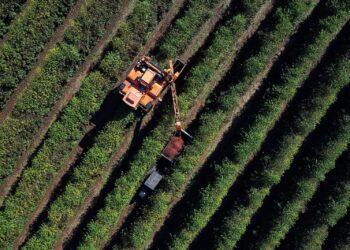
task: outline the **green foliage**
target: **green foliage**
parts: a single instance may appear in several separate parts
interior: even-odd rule
[[[0,185],[5,178],[11,174],[14,168],[16,161],[27,148],[30,144],[40,127],[45,117],[50,111],[62,94],[68,81],[104,33],[109,22],[119,5],[119,0],[104,0],[103,2],[90,1],[82,7],[81,11],[76,18],[67,29],[65,34],[69,34],[73,30],[79,39],[72,40],[66,37],[49,52],[43,64],[37,71],[35,76],[28,86],[17,99],[14,109],[11,113],[0,126]],[[76,27],[82,27],[77,30]]]
[[[345,250],[350,247],[350,214],[349,209],[348,211],[344,218],[341,219],[332,229],[328,238],[326,242],[325,247],[328,247],[328,249],[341,250]]]
[[[75,0],[35,0],[30,2],[20,15],[11,26],[8,27],[9,37],[0,48],[0,73],[1,77],[0,82],[0,109],[2,109],[9,97],[14,91],[19,82],[24,78],[35,62],[38,54],[42,51],[44,44],[48,41],[58,25],[62,23],[66,16],[69,10],[74,5]],[[10,1],[6,7],[13,7],[14,1]]]
[[[8,30],[10,25],[15,18],[17,14],[21,9],[22,5],[25,3],[25,0],[10,0],[6,1],[2,1],[0,4],[0,39],[2,39],[4,35]]]
[[[225,212],[224,221],[215,231],[225,233],[217,235],[215,242],[215,246],[223,247],[235,243],[245,231],[252,217],[255,213],[262,205],[264,200],[273,186],[279,183],[285,171],[289,168],[292,161],[306,137],[317,125],[331,104],[336,100],[337,94],[341,88],[348,84],[348,76],[350,72],[350,48],[343,54],[336,54],[332,62],[330,62],[320,70],[317,82],[312,83],[312,89],[293,107],[291,107],[290,115],[287,120],[282,121],[282,134],[274,140],[271,147],[263,152],[256,158],[255,165],[255,170],[247,177],[243,185],[247,187],[244,192],[234,199],[232,208]]]
[[[295,223],[302,212],[315,193],[321,181],[323,181],[327,173],[334,168],[336,160],[346,149],[350,140],[350,117],[349,102],[343,102],[340,107],[326,122],[325,127],[320,127],[318,131],[322,132],[323,139],[321,144],[318,140],[314,140],[303,155],[293,165],[297,170],[293,176],[289,176],[285,181],[288,185],[288,191],[283,194],[278,194],[274,200],[272,206],[278,207],[273,216],[263,228],[258,225],[254,225],[257,234],[257,238],[250,246],[261,246],[267,249],[272,249],[279,245],[281,240],[285,237],[286,234]],[[313,240],[315,244],[313,247],[317,248],[317,244],[321,244],[317,238],[317,234],[327,234],[327,228],[321,226],[318,231],[314,238],[310,237],[303,243]],[[324,217],[319,216],[320,223],[329,223],[334,224],[331,218],[326,222]],[[330,213],[329,217],[342,215],[336,213],[334,214]],[[342,197],[348,203],[349,197]],[[342,202],[340,196],[338,202]],[[348,94],[345,98],[349,98]],[[332,126],[332,129],[327,129]]]
[[[106,131],[110,129],[114,130],[114,133],[108,133],[104,132],[100,133],[96,139],[94,144],[84,156],[83,159],[79,165],[75,166],[72,178],[70,180],[65,186],[63,194],[58,197],[51,205],[48,212],[48,222],[43,224],[37,233],[25,244],[24,249],[52,249],[54,246],[59,235],[65,227],[70,219],[74,216],[75,209],[84,201],[90,189],[94,184],[97,178],[103,174],[103,167],[107,164],[115,149],[121,146],[127,130],[127,125],[134,120],[134,114],[129,112],[121,116],[108,124]]]
[[[218,0],[207,1],[199,0],[189,1],[186,11],[183,12],[181,18],[177,19],[174,24],[170,31],[161,39],[159,49],[159,53],[158,57],[163,58],[174,58],[179,55],[179,51],[183,51],[183,50],[188,44],[188,43],[197,32],[198,27],[208,18],[214,13],[212,11],[218,1]]]
[[[213,172],[210,183],[198,191],[199,195],[194,199],[192,208],[186,214],[180,229],[172,234],[171,240],[167,243],[169,248],[178,248],[179,246],[186,248],[198,233],[207,223],[215,211],[220,205],[230,186],[244,167],[251,155],[256,154],[269,129],[278,118],[283,106],[292,98],[297,88],[305,79],[308,75],[313,65],[320,57],[330,41],[335,35],[337,30],[346,20],[346,16],[349,14],[348,9],[341,9],[334,15],[327,15],[315,23],[314,32],[306,39],[304,47],[295,53],[295,57],[283,65],[279,72],[283,73],[280,78],[268,83],[268,87],[258,102],[258,107],[248,122],[249,124],[243,127],[239,128],[240,134],[233,145],[229,157],[220,164],[213,166]],[[232,235],[229,241],[224,241],[229,245],[219,245],[218,248],[228,249],[235,245],[236,241],[239,239],[239,235]],[[263,188],[260,192],[265,195],[267,190]],[[259,193],[255,190],[252,190],[251,194]],[[229,98],[230,91],[225,95]],[[288,10],[285,6],[286,14]],[[285,18],[278,20],[288,20]],[[305,12],[299,14],[302,16]],[[304,5],[306,9],[308,5]]]
[[[280,246],[284,249],[322,249],[322,246],[327,238],[330,227],[335,226],[338,221],[345,215],[350,205],[350,174],[349,151],[347,151],[347,155],[346,162],[342,162],[336,165],[336,170],[329,174],[332,176],[327,175],[326,180],[322,185],[320,191],[324,191],[317,196],[313,198],[312,202],[308,206],[306,211],[298,221],[296,225],[293,229],[293,234],[286,238],[285,243]]]

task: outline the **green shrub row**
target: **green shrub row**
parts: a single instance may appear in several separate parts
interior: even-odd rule
[[[255,170],[247,176],[245,182],[242,183],[246,188],[237,196],[233,199],[231,208],[225,212],[222,224],[217,228],[213,229],[217,234],[213,243],[215,247],[222,248],[235,245],[245,231],[252,217],[255,213],[262,205],[264,200],[274,185],[278,184],[285,171],[289,168],[292,161],[306,137],[315,128],[322,118],[331,104],[336,100],[337,94],[341,88],[348,84],[348,78],[350,71],[350,50],[345,54],[337,55],[333,61],[321,69],[317,80],[312,84],[312,88],[295,106],[291,107],[290,115],[287,119],[282,121],[281,135],[274,139],[271,147],[261,153],[254,162]]]
[[[296,171],[293,171],[294,175],[288,177],[276,187],[278,193],[272,202],[272,207],[273,215],[270,216],[268,221],[263,222],[264,226],[262,228],[259,222],[253,225],[256,235],[249,245],[254,248],[259,247],[266,249],[275,249],[280,243],[297,220],[300,214],[305,210],[306,206],[316,192],[320,182],[324,180],[327,173],[335,167],[335,163],[337,159],[346,149],[350,140],[350,109],[349,100],[341,103],[340,107],[331,118],[327,119],[325,126],[321,126],[319,130],[322,135],[322,143],[316,138],[309,144],[303,153],[302,157],[299,158],[292,164]],[[279,192],[281,185],[288,184],[288,190],[284,190],[283,194]],[[350,97],[347,93],[346,98]]]
[[[3,108],[10,95],[12,94],[18,84],[26,75],[36,61],[38,54],[42,51],[44,44],[48,41],[55,30],[64,20],[70,9],[76,1],[74,0],[32,0],[15,21],[8,29],[9,35],[7,40],[0,48],[0,110]]]
[[[140,207],[137,212],[137,216],[133,218],[130,228],[123,229],[121,246],[129,248],[137,248],[143,245],[153,232],[155,227],[168,213],[171,202],[180,195],[179,193],[186,184],[188,178],[197,168],[206,150],[212,146],[212,142],[218,135],[223,125],[228,122],[229,114],[237,107],[240,98],[248,88],[257,75],[264,70],[266,63],[277,53],[278,49],[286,38],[291,35],[296,24],[303,20],[315,5],[316,1],[299,9],[295,8],[296,1],[290,2],[288,6],[284,6],[284,18],[281,14],[281,8],[277,8],[275,15],[272,17],[274,25],[269,26],[269,28],[258,32],[258,47],[246,53],[250,55],[248,59],[243,61],[233,72],[241,72],[237,77],[237,82],[234,82],[230,88],[229,93],[222,95],[216,100],[208,100],[212,102],[210,110],[206,110],[201,116],[198,124],[196,130],[193,135],[194,139],[185,151],[173,168],[174,172],[170,176],[166,176],[164,181],[157,190],[149,199],[146,204]],[[250,1],[250,11],[256,11],[261,2],[257,1]],[[289,18],[287,13],[294,13]]]
[[[116,79],[132,61],[155,27],[157,23],[156,10],[150,6],[150,2],[146,1],[142,1],[136,4],[132,14],[120,26],[116,35],[110,44],[109,50],[96,69],[84,79],[80,90],[77,94],[69,103],[58,120],[52,125],[43,144],[24,171],[14,194],[10,195],[5,201],[4,206],[4,211],[0,212],[0,246],[11,245],[22,230],[30,215],[35,209],[52,182],[59,169],[63,167],[67,158],[72,150],[84,133],[84,128],[88,125],[92,115],[98,111],[108,91],[114,87]],[[158,13],[160,17],[166,11],[165,9]]]
[[[129,170],[116,180],[114,188],[108,195],[105,201],[105,205],[102,209],[98,211],[96,217],[88,224],[80,249],[101,247],[108,239],[110,229],[116,224],[124,208],[127,207],[146,174],[147,171],[158,158],[161,151],[175,129],[170,125],[174,123],[172,108],[169,103],[163,103],[165,104],[160,111],[162,114],[151,134],[146,137],[132,159],[129,163]],[[193,66],[185,80],[183,88],[179,92],[179,97],[180,109],[184,119],[185,119],[196,100],[197,96],[203,94],[205,99],[209,95],[210,89],[208,84],[214,81],[219,81],[216,78],[216,73],[220,68],[225,57],[230,56],[235,53],[235,43],[241,33],[245,30],[246,24],[246,19],[241,15],[237,15],[222,26],[216,31],[213,39],[207,49],[202,52],[202,56],[197,65]]]
[[[120,119],[116,119],[108,124],[106,131],[98,135],[94,144],[84,156],[82,162],[75,166],[73,174],[69,182],[65,185],[63,194],[58,197],[49,207],[47,221],[41,225],[39,230],[28,240],[23,247],[23,249],[53,249],[57,240],[69,221],[74,217],[74,213],[76,208],[83,203],[92,186],[94,185],[96,180],[102,173],[103,168],[112,156],[116,147],[117,149],[122,145],[128,129],[128,124],[135,120],[134,113],[125,111],[125,114],[120,114]],[[113,133],[106,133],[109,129],[113,129]]]
[[[22,5],[24,4],[26,0],[11,0],[7,1],[4,1],[0,3],[0,39],[2,39],[4,35],[8,30],[10,25],[15,18],[17,14],[21,9]]]
[[[327,176],[326,180],[322,185],[318,196],[313,198],[312,203],[308,206],[306,211],[298,221],[296,225],[293,229],[293,234],[286,238],[285,244],[281,245],[282,249],[321,249],[328,236],[330,228],[335,226],[340,219],[343,218],[350,206],[350,152],[347,150],[347,162],[337,164],[335,171],[329,176]]]
[[[307,77],[314,64],[319,60],[331,40],[335,37],[337,29],[347,20],[349,6],[340,4],[336,1],[329,1],[326,7],[329,9],[328,15],[322,16],[313,27],[313,32],[310,32],[302,48],[296,50],[293,57],[283,64],[279,70],[279,77],[269,80],[267,88],[257,103],[256,111],[248,120],[247,124],[239,129],[239,136],[235,141],[227,158],[222,159],[221,164],[213,164],[210,180],[205,186],[198,191],[198,197],[194,198],[191,207],[183,217],[183,221],[179,227],[167,243],[169,248],[186,248],[210,219],[220,205],[227,192],[252,155],[256,154],[260,147],[269,129],[278,118],[284,106],[294,95],[298,87]],[[300,0],[292,3],[296,4],[299,9],[302,5]],[[230,95],[226,95],[228,99]]]
[[[198,32],[197,27],[203,23],[209,17],[214,14],[212,12],[218,0],[206,1],[189,1],[184,12],[183,11],[182,17],[176,20],[171,29],[160,41],[159,52],[157,58],[174,58],[180,55],[178,51],[182,51],[188,45],[188,41]]]
[[[324,248],[325,249],[341,250],[348,249],[350,246],[350,212],[348,209],[348,211],[344,218],[342,219],[331,229],[330,234],[326,240],[326,242]]]
[[[71,23],[65,32],[63,41],[50,51],[42,66],[40,66],[36,75],[26,90],[18,97],[13,111],[0,126],[0,185],[4,179],[11,174],[15,166],[17,160],[30,144],[41,125],[44,118],[50,111],[62,94],[69,79],[83,62],[105,32],[110,20],[117,12],[120,0],[105,0],[101,1],[89,1],[81,9],[79,14]]]

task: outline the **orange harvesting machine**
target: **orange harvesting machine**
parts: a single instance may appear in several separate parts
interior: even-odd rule
[[[141,109],[143,113],[147,113],[160,101],[162,97],[170,87],[171,91],[175,120],[175,133],[172,137],[169,142],[163,150],[161,156],[172,163],[181,152],[183,151],[185,143],[192,138],[182,127],[178,99],[176,89],[175,82],[183,71],[186,65],[185,63],[178,59],[173,64],[172,60],[169,60],[169,67],[165,69],[160,66],[149,57],[147,56],[142,56],[131,68],[123,82],[119,86],[119,93],[124,96],[123,99],[124,103],[136,110]],[[153,171],[149,178],[156,180],[157,184],[152,186],[152,188],[146,188],[146,190],[153,190],[162,177],[157,171]],[[145,183],[147,187],[147,180]]]

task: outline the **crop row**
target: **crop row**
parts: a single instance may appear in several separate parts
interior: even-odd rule
[[[35,235],[36,239],[30,240],[28,244],[40,244],[44,231],[48,228],[52,229],[57,236],[65,227],[69,221],[73,218],[72,214],[85,199],[88,192],[91,186],[85,184],[95,182],[96,182],[97,178],[102,175],[105,166],[111,157],[120,147],[122,142],[121,138],[117,141],[112,137],[116,130],[124,131],[128,129],[124,125],[135,121],[135,116],[123,114],[122,109],[129,113],[130,111],[123,106],[118,108],[115,113],[114,122],[109,122],[95,142],[93,148],[107,148],[108,150],[101,150],[99,157],[105,164],[93,164],[93,162],[87,162],[84,164],[80,164],[74,168],[74,172],[73,176],[79,175],[83,172],[85,168],[89,169],[89,172],[85,174],[84,179],[72,178],[65,190],[68,193],[63,193],[52,205],[49,210],[48,227],[41,230]],[[155,6],[154,2],[143,1],[139,9],[140,13],[137,20],[141,21],[146,16],[153,16],[155,12],[154,6]],[[90,150],[84,155],[84,158],[94,157],[96,153]],[[63,202],[65,209],[70,215],[65,215],[60,208]],[[72,199],[73,194],[68,191],[73,188],[80,191],[75,193],[74,199]],[[115,65],[112,61],[108,63],[109,67],[113,67]],[[62,214],[57,217],[56,214]],[[128,29],[129,33],[132,29]],[[43,242],[47,242],[44,238]],[[109,150],[109,149],[113,148],[113,150]]]
[[[188,43],[198,31],[197,28],[208,18],[213,14],[212,11],[219,0],[214,0],[212,1],[207,1],[204,5],[202,1],[190,1],[187,6],[183,17],[176,20],[171,30],[159,41],[160,45],[157,49],[160,51],[157,54],[157,59],[172,58],[179,56],[178,52],[182,50],[188,45]],[[173,38],[176,37],[176,39]]]
[[[17,14],[20,10],[22,6],[25,2],[27,0],[12,0],[8,1],[4,1],[0,3],[0,39],[2,39],[4,35],[7,31],[9,28],[9,26],[14,18],[15,18]]]
[[[300,155],[293,163],[292,175],[287,173],[285,177],[276,188],[276,192],[272,201],[266,203],[273,213],[267,217],[270,218],[262,223],[258,222],[253,225],[253,230],[257,233],[250,245],[253,247],[263,247],[267,249],[273,249],[278,246],[287,233],[297,220],[301,212],[304,211],[306,206],[316,192],[320,182],[324,180],[327,173],[334,168],[337,158],[345,151],[350,140],[350,116],[349,93],[346,93],[337,104],[337,110],[332,112],[325,120],[327,121],[321,124],[310,139],[310,142],[303,149]],[[321,144],[319,141],[321,134],[323,139]]]
[[[282,121],[278,131],[283,131],[273,141],[268,149],[262,152],[256,157],[251,165],[254,166],[254,171],[243,178],[247,181],[240,184],[245,187],[242,192],[238,196],[236,195],[229,210],[225,211],[225,215],[220,226],[214,230],[218,232],[224,232],[216,236],[215,245],[219,246],[234,245],[244,232],[252,217],[261,205],[273,186],[279,183],[282,176],[289,167],[298,150],[307,136],[317,125],[331,104],[336,100],[337,94],[348,82],[348,76],[350,72],[350,48],[343,54],[337,54],[333,62],[328,64],[321,69],[317,80],[312,82],[302,99],[298,99],[298,103],[292,106],[286,113],[289,116]]]
[[[327,249],[342,250],[346,249],[350,247],[350,212],[348,209],[348,211],[344,218],[343,218],[332,228],[328,237],[326,240],[324,247]]]
[[[145,205],[141,206],[138,212],[138,216],[134,218],[130,226],[123,230],[122,237],[123,244],[132,248],[141,245],[142,238],[152,232],[155,224],[168,213],[171,202],[178,197],[186,184],[188,177],[192,175],[200,167],[200,163],[208,148],[213,147],[213,142],[219,134],[221,130],[229,120],[230,114],[238,105],[240,98],[259,74],[264,70],[265,66],[278,52],[279,48],[293,31],[295,26],[304,19],[314,6],[315,2],[311,5],[305,5],[304,8],[297,9],[294,7],[298,1],[292,1],[289,5],[285,5],[283,8],[277,7],[270,23],[274,23],[267,28],[259,30],[257,34],[257,42],[258,46],[252,51],[246,53],[250,56],[242,60],[238,66],[233,68],[233,73],[229,75],[235,75],[238,80],[232,84],[227,93],[216,100],[212,100],[212,109],[204,111],[201,115],[193,135],[194,138],[191,144],[186,147],[185,151],[174,166],[173,173],[165,178],[165,182],[161,186],[150,198]],[[257,7],[251,6],[251,11]],[[226,81],[235,81],[231,78]],[[290,16],[286,13],[294,13]]]
[[[278,118],[284,107],[294,95],[298,87],[307,77],[311,70],[323,54],[329,43],[337,33],[338,29],[347,19],[349,13],[347,8],[331,8],[340,6],[338,1],[329,1],[326,7],[330,9],[329,13],[318,20],[316,24],[313,28],[314,32],[309,33],[303,47],[294,48],[293,58],[291,58],[278,69],[279,75],[274,79],[269,79],[267,88],[257,102],[256,111],[248,118],[247,125],[241,127],[238,132],[238,137],[233,144],[227,158],[222,159],[221,163],[211,165],[212,171],[209,182],[197,192],[198,196],[193,201],[182,222],[177,231],[172,234],[167,244],[169,248],[186,248],[200,231],[207,223],[220,205],[228,190],[238,175],[243,169],[250,157],[258,151],[268,131],[273,125]],[[228,244],[230,245],[223,247],[226,249],[235,244],[236,238]],[[302,6],[300,1],[298,7]]]
[[[9,27],[7,40],[1,45],[0,52],[0,76],[1,74],[0,84],[1,88],[0,93],[0,110],[3,108],[8,98],[13,92],[20,80],[22,80],[35,62],[38,54],[42,49],[45,43],[49,40],[55,29],[60,23],[62,23],[69,10],[74,4],[76,0],[52,0],[48,1],[42,0],[32,0],[29,4],[23,11],[20,17],[16,20],[14,24]]]
[[[28,219],[28,217],[34,210],[51,184],[58,170],[63,167],[70,152],[83,135],[84,129],[88,124],[93,114],[98,111],[108,91],[113,88],[116,80],[125,68],[125,65],[129,65],[147,39],[149,35],[156,26],[156,10],[152,7],[155,3],[147,1],[140,1],[136,5],[132,15],[122,23],[116,35],[113,39],[109,50],[97,69],[88,75],[83,81],[81,89],[68,105],[59,119],[53,125],[49,131],[47,137],[42,146],[32,160],[30,165],[25,169],[16,189],[16,192],[5,201],[4,212],[0,214],[0,220],[4,223],[0,223],[1,234],[11,243],[21,230]],[[160,11],[159,15],[161,16],[165,13]],[[110,139],[114,140],[114,134]],[[122,131],[121,127],[117,130]],[[101,167],[104,165],[92,168]]]
[[[12,113],[8,116],[0,127],[0,149],[1,181],[12,173],[18,158],[28,147],[36,133],[41,125],[44,118],[51,110],[63,92],[68,80],[82,63],[91,51],[93,47],[103,35],[111,18],[117,12],[119,4],[119,0],[104,0],[103,2],[99,1],[90,1],[82,7],[79,14],[71,23],[65,32],[63,40],[54,48],[48,54],[43,65],[39,67],[37,73],[29,85],[16,100],[16,104]]]
[[[337,163],[335,170],[327,176],[325,182],[321,184],[317,195],[313,197],[313,199],[308,206],[306,211],[298,221],[296,225],[293,229],[293,235],[288,235],[285,241],[281,246],[284,249],[321,249],[321,248],[328,236],[330,228],[335,226],[338,221],[345,215],[350,206],[350,174],[349,151],[346,151],[346,157],[341,158],[346,158],[347,162]]]
[[[173,123],[173,116],[170,104],[166,103],[159,112],[162,113],[162,117],[157,121],[157,125],[152,131],[143,141],[139,149],[128,164],[128,171],[123,173],[121,177],[117,179],[112,190],[108,195],[105,201],[105,205],[102,209],[98,211],[96,217],[88,225],[87,230],[80,248],[101,246],[108,238],[108,232],[117,222],[123,210],[128,205],[152,163],[156,161],[164,145],[171,135],[173,128],[168,125]],[[234,53],[235,41],[230,37],[236,37],[245,29],[244,20],[241,16],[232,19],[223,26],[220,26],[216,32],[213,39],[207,49],[201,53],[202,56],[197,64],[193,66],[185,80],[184,85],[179,92],[180,108],[184,121],[189,111],[196,101],[196,97],[202,92],[207,96],[210,92],[207,85],[217,81],[215,75],[225,57]]]

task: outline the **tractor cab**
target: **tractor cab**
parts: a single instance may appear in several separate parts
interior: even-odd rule
[[[159,101],[159,98],[162,93],[171,82],[176,80],[176,78],[180,75],[186,65],[178,59],[173,65],[175,73],[171,74],[169,69],[164,69],[157,64],[148,57],[144,56],[136,63],[128,73],[126,78],[123,82],[119,87],[119,92],[124,95],[123,100],[126,104],[136,110],[140,107],[143,111],[147,112],[151,110],[154,105]]]

